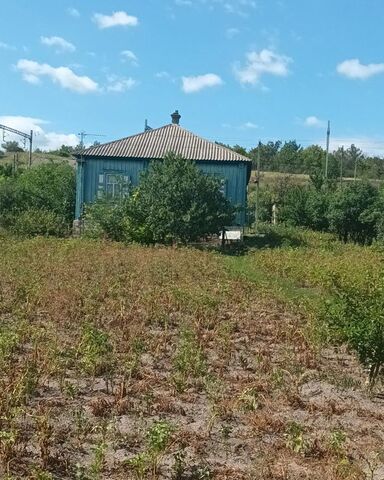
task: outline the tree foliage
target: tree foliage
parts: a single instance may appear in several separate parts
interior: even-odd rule
[[[108,209],[108,199],[103,200],[90,207],[86,216],[86,221],[95,228],[95,223],[111,238],[116,238],[116,231],[120,240],[135,241],[143,243],[165,243],[180,242],[184,243],[197,240],[207,235],[217,233],[226,225],[232,224],[234,214],[234,210],[229,201],[225,199],[220,190],[220,181],[212,176],[203,174],[194,163],[170,153],[163,161],[154,161],[142,175],[139,185],[131,194],[128,199],[122,198],[119,202],[113,201]]]
[[[2,149],[3,147],[6,152],[23,152],[23,150],[19,145],[17,141],[7,141],[2,144]]]
[[[64,235],[69,233],[73,219],[75,198],[75,173],[73,168],[65,163],[50,163],[36,166],[15,176],[0,178],[0,226],[21,235]]]

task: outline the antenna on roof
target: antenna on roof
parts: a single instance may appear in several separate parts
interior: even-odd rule
[[[153,129],[148,125],[148,121],[146,118],[145,121],[144,132],[151,130]]]
[[[80,145],[82,150],[84,147],[84,141],[85,137],[89,136],[96,137],[100,137],[105,136],[107,135],[97,134],[87,133],[83,131],[81,131],[78,135],[80,138]]]

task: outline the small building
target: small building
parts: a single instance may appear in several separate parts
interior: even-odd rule
[[[77,162],[76,220],[80,220],[84,204],[93,202],[104,193],[114,196],[119,195],[121,191],[119,187],[123,182],[135,186],[139,184],[141,172],[148,168],[151,161],[162,160],[167,153],[171,152],[193,161],[206,175],[213,175],[221,180],[222,191],[226,198],[230,200],[233,205],[241,207],[241,211],[237,214],[236,225],[244,226],[246,217],[245,212],[247,201],[247,187],[251,172],[251,160],[225,147],[202,138],[181,127],[179,121],[181,117],[177,110],[172,115],[172,123],[156,129],[146,128],[144,132],[118,140],[88,148],[75,155]]]

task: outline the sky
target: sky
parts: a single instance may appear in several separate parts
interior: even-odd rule
[[[101,135],[85,137],[88,143],[109,141],[142,132],[146,118],[153,129],[171,122],[170,115],[175,109],[179,110],[183,127],[210,140],[252,148],[259,141],[296,139],[303,146],[315,143],[325,147],[327,120],[331,121],[331,149],[353,143],[367,152],[384,156],[384,49],[384,0],[47,0],[0,0],[1,9],[0,50],[0,123],[24,131],[35,130],[35,147],[49,149],[78,144],[78,132]],[[13,139],[6,133],[4,140]]]

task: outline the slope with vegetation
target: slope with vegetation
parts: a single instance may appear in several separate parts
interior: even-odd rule
[[[242,256],[228,256],[187,248],[145,247],[80,239],[76,240],[44,239],[19,240],[3,239],[0,261],[0,311],[2,327],[0,338],[1,383],[0,394],[0,476],[10,479],[206,479],[380,479],[383,473],[382,424],[384,417],[384,401],[377,395],[379,380],[369,390],[365,384],[372,358],[357,348],[357,335],[369,350],[375,343],[353,328],[360,319],[348,317],[349,299],[365,299],[357,313],[368,326],[371,313],[376,312],[375,322],[379,326],[382,301],[380,251],[373,247],[345,246],[330,236],[276,228],[263,237],[255,237],[258,248]]]

